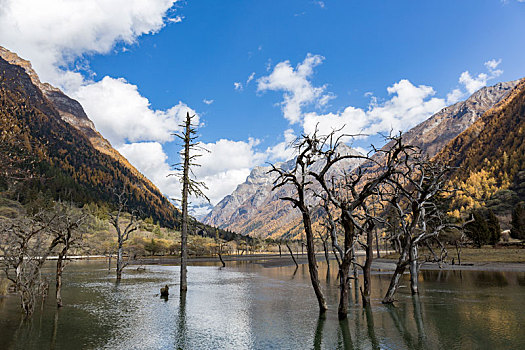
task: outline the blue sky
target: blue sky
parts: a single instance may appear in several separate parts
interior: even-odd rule
[[[42,79],[59,86],[82,103],[99,130],[167,195],[176,196],[179,185],[165,177],[170,163],[176,161],[178,147],[168,134],[177,130],[176,123],[188,108],[197,113],[202,124],[201,137],[213,153],[203,159],[203,166],[198,175],[209,183],[214,204],[242,182],[253,166],[269,161],[285,160],[290,154],[282,142],[310,129],[316,121],[328,127],[345,124],[354,132],[360,131],[372,134],[392,128],[405,130],[423,120],[442,107],[465,97],[483,85],[525,77],[525,3],[517,0],[361,1],[326,0],[232,1],[111,0],[73,1],[66,5],[60,0],[3,0],[5,10],[0,12],[0,44],[31,60]],[[364,148],[380,139],[373,136],[355,141],[354,146]]]

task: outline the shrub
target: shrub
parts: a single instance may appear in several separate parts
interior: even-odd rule
[[[512,213],[511,230],[511,237],[518,239],[525,240],[525,204],[519,203],[514,209]]]
[[[466,235],[473,241],[476,246],[480,247],[486,244],[494,244],[498,243],[501,235],[501,232],[499,222],[497,218],[491,210],[474,210],[472,214],[474,221],[466,225]]]

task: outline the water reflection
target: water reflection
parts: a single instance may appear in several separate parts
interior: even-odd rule
[[[317,350],[321,349],[323,333],[324,325],[326,321],[326,319],[325,315],[323,315],[318,317],[318,319],[315,332],[314,340],[314,344],[313,349]]]
[[[421,303],[419,295],[413,295],[412,297],[413,313],[418,335],[418,346],[419,348],[423,348],[423,343],[424,345],[426,339],[425,330],[423,319]]]
[[[177,324],[176,345],[176,349],[187,349],[187,343],[186,339],[187,337],[186,314],[186,296],[187,292],[181,292],[179,300],[179,307]]]
[[[376,336],[375,332],[374,319],[370,304],[368,306],[364,308],[364,312],[366,316],[367,330],[368,337],[370,340],[372,347],[372,349],[377,350],[381,349],[380,348],[379,342]]]
[[[351,350],[354,349],[351,333],[350,331],[350,327],[348,319],[344,319],[346,320],[339,321],[339,325],[340,335],[339,340],[337,345],[337,349]]]
[[[381,299],[389,281],[389,275],[376,270],[372,276],[371,307],[362,308],[357,282],[352,280],[348,320],[339,322],[337,318],[338,291],[337,268],[328,272],[325,264],[319,263],[319,275],[326,274],[321,283],[330,308],[325,318],[319,318],[315,296],[312,290],[306,265],[265,268],[257,264],[244,262],[221,269],[216,266],[189,266],[189,291],[183,296],[174,288],[170,299],[159,299],[159,288],[165,285],[176,286],[180,270],[175,266],[152,266],[142,273],[126,269],[121,284],[115,284],[114,275],[107,275],[107,264],[85,263],[72,264],[64,281],[64,307],[58,311],[51,296],[31,321],[22,323],[16,297],[0,298],[0,349],[198,349],[202,348],[225,349],[309,348],[320,349],[465,349],[525,348],[525,333],[517,331],[520,324],[525,324],[525,297],[525,274],[460,271],[421,271],[421,296],[411,297],[407,276],[403,277],[396,307],[381,305]]]

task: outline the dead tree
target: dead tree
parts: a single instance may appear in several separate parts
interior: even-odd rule
[[[180,292],[187,292],[187,264],[188,254],[187,247],[189,214],[188,216],[188,200],[189,196],[200,197],[210,202],[202,190],[207,188],[204,182],[196,181],[192,168],[201,166],[195,162],[195,159],[201,156],[197,151],[207,151],[201,146],[200,142],[196,142],[197,136],[197,125],[192,123],[196,115],[190,116],[188,111],[186,117],[184,124],[180,125],[184,130],[179,134],[174,135],[183,141],[183,148],[180,153],[182,160],[183,161],[174,165],[175,169],[179,171],[178,176],[182,185],[182,198],[181,202],[182,212],[181,251],[181,263]],[[193,175],[193,178],[189,175]]]
[[[223,243],[220,238],[218,229],[216,229],[215,234],[215,242],[217,246],[217,253],[220,261],[222,265],[222,267],[225,267],[226,265],[222,257],[222,249]]]
[[[28,317],[33,313],[37,299],[40,296],[47,290],[47,282],[41,279],[41,268],[54,247],[54,243],[50,241],[49,227],[54,224],[55,216],[49,217],[40,212],[32,216],[28,217],[23,216],[12,219],[3,219],[0,223],[0,236],[1,240],[0,249],[0,265],[5,274],[6,278],[13,283],[15,290],[20,296],[21,307],[26,317]]]
[[[286,246],[288,249],[293,261],[296,266],[297,268],[298,266],[298,264],[293,254],[293,252],[291,248],[288,243],[289,242],[286,242]]]
[[[68,256],[71,249],[79,249],[83,241],[83,235],[88,214],[70,204],[56,203],[54,211],[56,218],[56,222],[50,229],[53,237],[53,241],[52,245],[58,247],[56,270],[56,299],[57,307],[63,306],[61,293],[62,287],[62,275],[68,260]]]
[[[314,233],[312,227],[312,221],[311,210],[306,202],[306,193],[308,188],[312,183],[311,178],[307,177],[309,169],[314,162],[314,156],[313,152],[315,145],[312,144],[311,139],[306,136],[301,139],[296,141],[295,146],[297,155],[294,168],[290,170],[279,168],[272,164],[271,172],[277,173],[277,177],[274,183],[273,191],[286,186],[292,186],[295,192],[293,196],[284,196],[279,199],[291,202],[293,206],[301,211],[305,235],[306,235],[306,241],[308,264],[311,283],[318,303],[320,314],[324,314],[327,310],[327,306],[325,298],[320,286],[318,274],[318,268],[315,254],[314,239]]]
[[[389,137],[392,145],[386,149],[376,150],[376,156],[353,154],[340,154],[338,150],[343,138],[350,135],[337,135],[338,131],[334,131],[328,135],[319,137],[315,134],[307,137],[310,143],[314,145],[314,154],[324,162],[324,166],[317,172],[309,170],[309,175],[315,178],[320,185],[326,200],[339,214],[338,222],[342,229],[344,236],[344,247],[340,247],[335,240],[333,243],[340,256],[339,276],[340,280],[340,298],[338,310],[339,319],[347,318],[348,302],[348,285],[350,264],[355,261],[354,251],[358,235],[364,233],[372,239],[372,231],[375,226],[373,220],[367,220],[364,226],[359,220],[359,212],[365,205],[367,200],[378,192],[379,188],[385,181],[398,172],[401,165],[412,147],[404,144],[401,136]],[[346,159],[356,159],[365,162],[368,166],[375,165],[377,169],[373,171],[367,171],[360,166],[350,173],[344,173],[342,177],[336,177],[329,172],[335,164]],[[363,295],[363,302],[369,302],[370,280],[370,270],[372,258],[372,243],[367,253],[368,263],[363,268],[367,285]],[[337,236],[333,233],[332,238]]]
[[[390,231],[399,233],[396,239],[399,243],[401,252],[387,292],[382,303],[394,303],[394,296],[398,288],[400,279],[406,268],[409,266],[412,294],[418,294],[418,281],[419,265],[418,248],[429,239],[435,239],[442,231],[452,228],[462,229],[456,224],[451,222],[446,214],[441,211],[437,204],[440,196],[446,193],[445,186],[446,174],[452,169],[445,164],[426,160],[415,154],[413,159],[409,160],[405,163],[405,173],[401,176],[392,177],[389,182],[392,187],[392,193],[390,201],[390,205],[396,212],[398,227]]]
[[[326,263],[327,263],[327,269],[330,270],[330,266],[329,247],[329,243],[330,239],[329,230],[327,230],[327,231],[324,235],[321,231],[319,234],[323,247],[324,254]],[[324,226],[326,227],[327,224],[325,222]]]
[[[109,220],[111,224],[115,229],[117,233],[117,259],[116,276],[117,282],[121,280],[123,270],[129,263],[123,261],[124,247],[125,242],[127,242],[131,233],[139,228],[137,211],[131,210],[129,221],[123,228],[122,219],[126,211],[128,198],[125,189],[122,189],[122,191],[115,194],[117,200],[115,212],[109,212]]]

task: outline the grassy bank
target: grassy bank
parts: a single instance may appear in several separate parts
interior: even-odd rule
[[[525,263],[525,249],[517,248],[494,248],[491,246],[485,246],[481,248],[461,248],[461,262],[466,263],[499,262],[504,263]],[[453,257],[456,262],[458,261],[455,247],[448,247],[448,256],[447,261],[451,262]],[[392,259],[398,259],[400,254],[394,253],[387,255],[383,258]],[[428,254],[425,251],[423,255]]]

